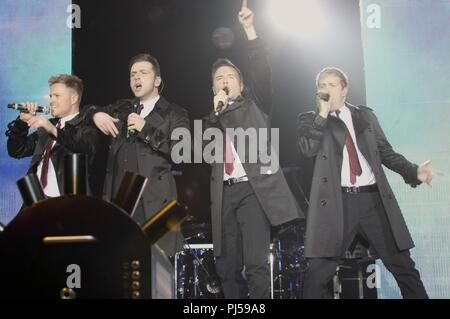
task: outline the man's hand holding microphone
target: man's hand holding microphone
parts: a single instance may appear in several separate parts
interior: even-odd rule
[[[229,95],[228,97],[229,91],[228,87],[225,86],[225,87],[218,92],[214,97],[214,110],[216,114],[217,115],[218,115],[224,110],[225,110],[228,105],[229,99]]]

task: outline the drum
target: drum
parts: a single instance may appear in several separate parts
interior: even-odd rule
[[[220,283],[215,268],[215,259],[212,244],[186,244],[183,250],[177,253],[175,257],[175,273],[176,271],[175,283],[176,299],[214,299],[223,298]]]

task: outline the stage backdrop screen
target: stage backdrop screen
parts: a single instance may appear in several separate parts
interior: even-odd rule
[[[72,48],[71,39],[71,28],[66,24],[72,13],[70,0],[48,0],[44,1],[26,0],[1,0],[0,5],[0,127],[2,131],[0,135],[0,181],[1,185],[0,198],[0,221],[6,225],[16,214],[22,203],[16,184],[17,180],[26,174],[30,158],[17,160],[9,157],[7,153],[5,131],[9,122],[15,119],[19,114],[15,111],[7,109],[7,103],[35,101],[43,105],[49,105],[48,92],[48,78],[53,75],[63,73],[71,73]]]
[[[360,1],[364,55],[367,105],[375,111],[387,137],[396,151],[402,154],[411,161],[419,164],[429,159],[433,160],[432,165],[446,174],[433,180],[431,188],[426,185],[422,185],[414,189],[405,184],[400,176],[386,169],[387,175],[400,206],[416,246],[411,252],[422,277],[425,286],[431,298],[450,298],[450,206],[450,74],[450,0],[433,1],[411,0],[364,0]],[[391,274],[382,268],[379,298],[400,298],[400,293]]]

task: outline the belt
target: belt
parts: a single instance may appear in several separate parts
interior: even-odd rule
[[[229,180],[224,180],[223,183],[226,186],[230,186],[238,183],[245,182],[249,180],[247,176],[242,176],[244,177],[233,178],[227,179]]]
[[[374,184],[370,185],[357,187],[341,187],[342,191],[342,193],[355,194],[366,192],[374,192],[378,191],[378,188],[376,184]]]

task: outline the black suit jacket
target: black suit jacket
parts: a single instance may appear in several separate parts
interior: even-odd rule
[[[148,178],[148,182],[143,194],[145,216],[147,220],[172,200],[177,198],[177,193],[175,181],[171,171],[171,151],[176,142],[171,139],[172,131],[176,128],[184,128],[189,130],[189,120],[187,110],[169,102],[161,96],[152,111],[145,119],[143,130],[136,135],[136,143],[138,155],[137,159],[139,170],[138,174]],[[105,107],[91,106],[86,110],[86,117],[90,119],[98,112],[104,112],[120,120],[116,125],[120,135],[116,138],[111,138],[110,141],[103,194],[104,199],[110,201],[114,198],[113,190],[114,164],[119,149],[126,140],[128,115],[133,112],[136,99],[123,99]]]
[[[259,136],[258,129],[268,129],[270,135],[270,117],[272,106],[272,95],[271,72],[268,60],[268,54],[266,46],[262,39],[248,41],[249,48],[250,68],[252,81],[251,90],[246,98],[242,98],[229,106],[217,117],[213,111],[205,120],[205,128],[214,127],[222,130],[229,128],[255,129]],[[297,203],[287,183],[280,166],[277,171],[270,171],[265,160],[254,163],[249,163],[249,142],[246,146],[246,160],[243,165],[253,190],[270,223],[275,226],[304,217],[303,213]],[[211,208],[214,252],[218,257],[221,253],[221,245],[222,229],[221,218],[224,168],[222,163],[213,163],[212,167],[211,182]],[[265,145],[258,145],[258,156],[272,154],[266,150],[272,147],[270,141]],[[259,141],[260,135],[257,140],[253,140],[253,142]],[[244,158],[240,155],[241,161]]]
[[[63,129],[58,129],[56,143],[51,150],[50,156],[55,170],[59,189],[61,194],[64,194],[64,161],[66,155],[77,153],[87,154],[89,161],[88,176],[92,175],[92,165],[99,137],[99,133],[97,129],[89,125],[79,113],[78,115],[71,120],[66,122]],[[7,144],[8,154],[14,158],[22,158],[32,156],[31,162],[29,167],[28,174],[37,172],[37,167],[43,158],[46,146],[50,139],[56,138],[41,128],[37,129],[34,133],[28,135],[29,129],[26,123],[18,118],[9,124],[7,133],[8,137]],[[55,125],[59,119],[53,118],[49,120]],[[88,187],[89,194],[92,185],[91,178]]]
[[[345,125],[343,121],[333,116],[324,119],[315,111],[299,114],[298,138],[297,143],[299,151],[306,156],[315,159],[313,178],[311,186],[310,205],[307,217],[307,226],[305,244],[305,256],[310,257],[339,257],[342,251],[344,223],[341,190],[341,179],[342,153],[345,142]],[[417,178],[417,165],[410,162],[403,156],[395,152],[386,137],[373,111],[369,107],[346,104],[351,111],[358,147],[372,168],[385,210],[397,245],[400,250],[411,249],[414,245],[411,237],[399,207],[382,167],[383,165],[401,175],[407,183],[414,187],[421,183]]]

